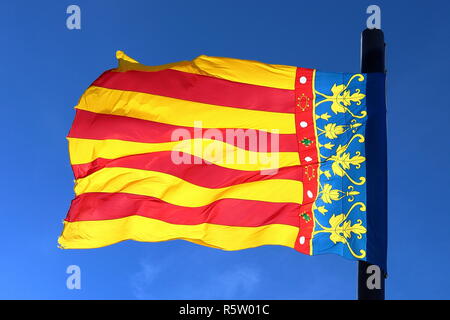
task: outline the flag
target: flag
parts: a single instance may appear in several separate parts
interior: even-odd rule
[[[77,104],[75,118],[68,136],[70,160],[75,178],[75,197],[71,204],[59,242],[61,248],[97,248],[128,240],[152,242],[180,239],[203,245],[226,250],[237,250],[265,245],[282,245],[309,255],[334,253],[353,260],[364,260],[384,266],[384,251],[373,240],[370,221],[377,221],[376,216],[368,217],[366,201],[366,179],[365,130],[367,119],[368,83],[366,74],[328,73],[312,69],[227,58],[200,56],[193,60],[158,66],[145,66],[118,50],[118,67],[105,72],[88,87]]]

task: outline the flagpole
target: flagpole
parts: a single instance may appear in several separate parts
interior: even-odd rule
[[[369,115],[366,127],[366,152],[367,162],[366,166],[367,186],[367,209],[368,217],[377,215],[376,221],[368,221],[368,227],[372,223],[373,229],[377,229],[378,234],[367,235],[377,239],[372,243],[382,246],[386,246],[387,192],[387,155],[386,132],[386,119],[384,89],[383,87],[382,92],[383,96],[379,100],[371,101],[367,101],[367,106]],[[379,29],[366,29],[362,32],[361,41],[361,73],[368,73],[367,80],[369,83],[371,78],[370,73],[385,73],[385,44],[383,31]],[[385,271],[364,261],[358,261],[358,300],[384,300],[385,296]],[[378,279],[372,278],[377,276],[376,271],[378,269]],[[371,110],[371,106],[377,108]]]

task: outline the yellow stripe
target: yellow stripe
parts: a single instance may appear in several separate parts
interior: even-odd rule
[[[280,65],[272,65],[254,61],[235,59],[231,58],[213,57],[202,55],[192,61],[191,65],[182,65],[171,67],[171,69],[192,73],[196,73],[237,82],[263,86],[283,89],[294,90],[295,84],[296,67]]]
[[[69,149],[71,165],[88,163],[98,158],[113,159],[131,155],[163,151],[173,151],[175,155],[181,152],[196,156],[216,165],[237,170],[254,171],[268,170],[292,166],[300,164],[298,153],[294,152],[256,152],[242,149],[218,140],[200,139],[191,139],[178,141],[159,143],[146,143],[117,140],[102,140],[71,138],[67,138],[69,141]],[[176,162],[176,157],[174,162],[167,165],[174,165],[181,162]]]
[[[271,202],[284,203],[302,203],[302,182],[294,180],[284,179],[271,179],[244,183],[227,187],[214,189],[199,186],[188,182],[175,176],[160,172],[128,168],[115,167],[113,168],[104,168],[76,181],[75,192],[77,196],[84,193],[95,192],[115,193],[120,192],[155,197],[171,204],[187,207],[197,207],[207,205],[217,200],[228,198]]]
[[[67,249],[81,249],[102,247],[126,240],[133,240],[147,242],[156,242],[177,239],[184,239],[192,242],[226,250],[238,250],[265,245],[281,245],[293,248],[298,231],[297,227],[287,225],[275,224],[258,227],[245,227],[225,226],[212,224],[182,225],[171,224],[158,220],[140,216],[131,216],[114,220],[92,221],[64,222],[64,230],[58,241],[61,247]]]
[[[124,116],[187,127],[194,127],[194,123],[200,121],[203,128],[237,128],[261,130],[265,131],[276,130],[280,133],[295,134],[295,115],[293,114],[243,109],[211,105],[144,93],[103,88],[93,86],[88,88],[81,98],[76,108],[98,113]]]
[[[170,69],[196,74],[205,75],[237,82],[276,88],[291,90],[295,90],[295,83],[296,67],[291,66],[267,64],[256,61],[217,57],[202,55],[191,61],[185,61],[159,66],[146,66],[129,57],[119,50],[116,55],[119,62],[119,66],[116,70],[121,72],[130,70],[149,71],[149,72]]]

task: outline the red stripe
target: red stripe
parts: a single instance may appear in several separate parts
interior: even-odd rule
[[[99,140],[106,139],[116,139],[129,141],[149,143],[168,142],[172,141],[172,135],[175,130],[181,130],[193,138],[202,138],[206,129],[197,129],[166,124],[122,116],[99,114],[83,110],[77,109],[75,118],[68,136],[74,138],[95,139]],[[240,137],[242,137],[242,143],[235,139],[229,143],[244,149],[257,152],[259,151],[270,152],[272,149],[272,142],[279,141],[279,148],[275,152],[298,152],[296,134],[273,134],[257,130],[244,130],[234,131]],[[228,141],[227,136],[227,132],[231,135],[234,129],[213,129],[221,132],[224,141]],[[246,138],[245,133],[255,138]]]
[[[123,193],[87,193],[79,196],[73,200],[66,221],[70,222],[115,219],[136,215],[161,220],[173,224],[192,225],[206,223],[233,226],[253,227],[271,224],[282,224],[298,226],[298,215],[299,205],[290,203],[274,203],[258,201],[231,199],[222,199],[205,206],[192,208],[173,205],[156,198]]]
[[[175,164],[171,158],[171,151],[162,151],[153,153],[134,155],[124,157],[116,159],[107,159],[99,158],[90,163],[74,165],[72,167],[76,179],[82,178],[90,174],[103,168],[120,167],[154,171],[166,173],[180,178],[196,185],[211,188],[220,188],[247,182],[258,181],[272,179],[288,179],[301,181],[301,173],[300,166],[285,167],[279,169],[271,175],[262,175],[260,171],[242,171],[218,166],[213,164],[199,163],[201,159],[191,155],[191,164]]]
[[[134,71],[119,72],[111,71],[106,71],[91,85],[112,89],[140,92],[215,105],[255,110],[288,113],[294,113],[293,101],[295,97],[294,90],[289,90],[239,83],[207,76],[187,73],[174,70],[168,69],[154,72]]]

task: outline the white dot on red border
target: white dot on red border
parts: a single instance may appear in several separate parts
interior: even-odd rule
[[[307,192],[307,196],[310,198],[313,198],[313,194],[309,189]]]
[[[305,237],[303,236],[302,235],[299,239],[299,242],[302,246],[305,242]]]
[[[305,76],[301,76],[303,77],[300,77],[299,81],[301,84],[305,84],[307,82],[307,78]]]
[[[308,124],[306,121],[302,121],[301,120],[300,125],[302,128],[305,128],[309,125]]]
[[[309,157],[305,157],[305,161],[308,162],[312,161],[312,158],[308,156]]]

